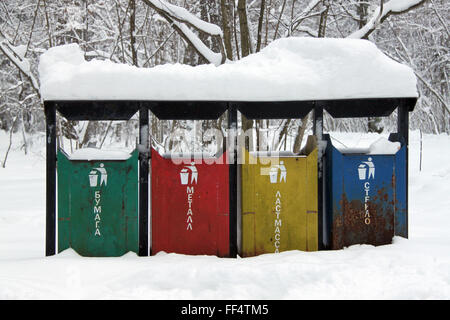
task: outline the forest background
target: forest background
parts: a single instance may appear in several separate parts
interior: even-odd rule
[[[149,0],[1,0],[0,5],[0,129],[10,133],[10,143],[13,137],[20,136],[23,152],[27,153],[35,137],[45,132],[43,106],[40,95],[37,67],[40,55],[50,47],[77,42],[85,53],[85,60],[106,59],[143,68],[169,63],[180,63],[194,66],[212,62],[208,56],[221,54],[221,64],[228,60],[238,60],[261,50],[274,40],[285,37],[309,37],[358,38],[371,40],[389,57],[411,67],[417,76],[420,97],[410,120],[411,129],[433,134],[450,133],[449,96],[450,89],[449,74],[449,28],[450,6],[448,0],[228,0],[207,1],[197,0],[173,0],[169,1]],[[86,147],[102,148],[107,137],[130,147],[136,140],[137,117],[125,122],[82,122],[70,121],[58,116],[58,142],[60,146],[69,139],[71,150]],[[203,150],[211,141],[201,135],[210,128],[225,130],[225,115],[216,120],[199,122],[187,121],[162,121],[151,115],[151,129],[152,143],[168,150]],[[288,150],[298,152],[305,134],[311,127],[311,115],[301,119],[271,120],[248,120],[240,115],[240,125],[243,130],[251,129],[256,138],[252,149]],[[325,113],[324,131],[359,132],[396,131],[396,112],[389,118],[334,119]],[[171,135],[179,129],[195,131],[194,141],[172,139]],[[210,32],[215,28],[199,28],[197,23],[190,23],[192,15],[221,28],[222,33]],[[188,13],[179,14],[167,7],[167,3],[186,9]],[[180,26],[187,26],[194,36],[188,37]],[[1,155],[3,167],[8,156]]]

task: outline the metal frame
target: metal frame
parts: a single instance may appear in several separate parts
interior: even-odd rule
[[[237,257],[237,135],[237,110],[250,119],[271,119],[302,118],[314,109],[314,121],[313,132],[321,141],[323,132],[323,109],[327,110],[333,117],[355,117],[388,116],[398,107],[398,115],[397,134],[391,134],[390,139],[400,141],[408,147],[409,112],[413,111],[417,98],[380,98],[373,99],[318,100],[314,101],[265,101],[258,102],[234,101],[92,101],[44,101],[44,107],[46,122],[46,231],[46,256],[56,254],[56,170],[57,166],[56,151],[56,110],[69,120],[128,120],[139,110],[139,253],[140,257],[149,255],[148,230],[148,200],[149,182],[148,178],[150,157],[149,146],[149,109],[159,118],[176,120],[181,119],[197,120],[216,119],[227,110],[228,114],[228,128],[232,133],[229,139],[235,140],[230,144],[234,147],[230,154],[229,165],[230,193],[229,197],[230,205],[230,257]],[[324,248],[322,227],[323,213],[323,167],[319,166],[318,196],[319,220],[319,250]],[[322,161],[324,156],[319,154],[319,165]],[[408,170],[408,154],[406,167]]]
[[[324,203],[325,199],[324,194],[324,185],[323,181],[324,173],[324,169],[323,152],[319,152],[318,157],[318,182],[317,186],[318,194],[318,240],[318,249],[321,250],[325,248],[325,241],[324,237],[323,226],[325,225],[324,220],[326,217],[324,214]],[[316,103],[314,107],[313,118],[313,133],[317,138],[318,143],[323,140],[323,105]]]
[[[232,103],[220,101],[153,101],[149,102],[143,102],[143,105],[152,111],[157,118],[163,120],[211,120],[218,119],[223,113],[227,112],[227,116],[228,120],[227,127],[231,133],[228,138],[230,143],[233,148],[229,153],[228,157],[229,169],[229,250],[229,256],[233,258],[237,257],[237,152],[236,148],[237,138],[236,134],[237,130],[237,109]]]
[[[406,169],[406,234],[408,238],[409,232],[409,226],[408,228],[409,220],[409,216],[408,212],[409,208],[409,199],[408,195],[409,185],[409,177],[408,173],[409,169],[409,111],[410,111],[408,107],[405,103],[401,103],[398,108],[397,129],[398,136],[396,138],[392,133],[389,139],[393,141],[397,140],[402,143],[406,146],[406,165],[405,163]]]
[[[238,250],[237,231],[237,214],[238,210],[237,193],[238,188],[237,185],[238,181],[237,180],[238,173],[237,168],[237,134],[238,126],[237,119],[238,117],[236,105],[230,103],[228,110],[228,117],[229,143],[232,147],[229,153],[229,207],[230,211],[229,218],[229,229],[230,257],[235,258],[237,257]]]
[[[56,140],[56,111],[58,111],[65,117],[70,120],[89,120],[93,121],[104,120],[129,120],[139,110],[139,131],[140,143],[143,147],[148,146],[149,137],[148,126],[149,122],[148,117],[148,108],[144,107],[141,102],[125,101],[45,101],[44,106],[46,121],[46,256],[50,256],[56,254],[56,181],[57,159],[56,155],[57,151]],[[148,165],[149,153],[142,152],[143,148],[139,148],[139,256],[148,256],[148,228],[144,227],[148,222]]]
[[[138,147],[139,154],[139,201],[138,205],[139,209],[139,256],[149,256],[148,229],[149,214],[148,216],[149,202],[148,200],[149,196],[149,162],[150,158],[149,139],[150,132],[148,128],[149,122],[149,117],[148,108],[140,106],[139,113],[139,149]]]
[[[318,101],[314,110],[314,117],[313,126],[314,134],[318,137],[318,141],[322,140],[323,132],[323,111],[326,110],[335,118],[380,117],[389,116],[397,108],[397,133],[391,133],[389,137],[389,141],[396,141],[407,147],[406,148],[406,237],[408,237],[408,188],[409,146],[409,112],[413,111],[418,98],[381,98],[379,99],[364,99],[348,100]],[[319,179],[318,183],[319,191],[319,214],[323,214],[325,206],[324,187],[323,179],[324,173],[324,166],[319,166]],[[328,244],[325,239],[322,233],[322,249],[328,248]],[[325,155],[323,152],[319,161],[323,164]],[[321,228],[319,225],[319,232],[322,232],[323,224]],[[322,224],[325,217],[322,215]]]
[[[56,155],[56,111],[55,104],[51,102],[47,102],[44,104],[44,108],[46,119],[46,256],[50,256],[56,254],[56,164],[57,160]]]

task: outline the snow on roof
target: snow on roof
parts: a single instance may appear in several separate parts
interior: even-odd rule
[[[39,70],[42,96],[44,100],[132,100],[165,101],[292,101],[373,98],[417,97],[416,78],[411,68],[396,62],[385,55],[371,41],[354,39],[308,38],[298,38],[293,37],[276,40],[260,52],[234,62],[229,61],[225,64],[218,67],[211,64],[194,67],[180,64],[167,64],[149,68],[142,68],[100,60],[85,61],[84,54],[76,43],[52,48],[40,56]]]

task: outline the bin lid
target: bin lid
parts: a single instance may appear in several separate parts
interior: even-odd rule
[[[75,151],[68,156],[69,160],[83,160],[87,161],[108,160],[126,160],[130,158],[131,154],[127,152],[120,150],[109,150],[93,148],[82,148]]]
[[[347,147],[340,145],[334,147],[339,151],[344,154],[352,154],[379,155],[391,155],[395,154],[400,150],[401,146],[401,142],[396,142],[390,141],[384,137],[380,137],[368,146],[362,147]]]
[[[161,154],[162,157],[166,159],[206,159],[219,158],[221,157],[223,153],[217,154],[212,153],[208,152],[192,152],[188,153],[180,152],[165,152]]]
[[[306,155],[302,154],[296,154],[290,151],[252,151],[248,153],[254,157],[306,157]]]

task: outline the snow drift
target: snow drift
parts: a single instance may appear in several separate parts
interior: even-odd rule
[[[160,253],[151,257],[138,257],[133,253],[129,253],[120,258],[90,258],[78,256],[73,250],[69,249],[54,257],[45,257],[45,135],[41,135],[32,148],[28,156],[24,156],[21,147],[20,132],[14,136],[14,143],[7,166],[0,170],[0,299],[450,299],[450,223],[449,206],[450,152],[448,135],[433,136],[424,134],[423,139],[423,161],[419,172],[420,136],[418,131],[411,131],[410,136],[410,190],[410,200],[409,240],[396,237],[393,244],[384,246],[356,245],[340,250],[312,252],[291,251],[248,258],[227,259],[210,256],[190,256]],[[335,138],[351,148],[367,148],[381,136],[377,134],[345,133],[330,133]],[[9,134],[0,130],[0,155],[8,148]]]

